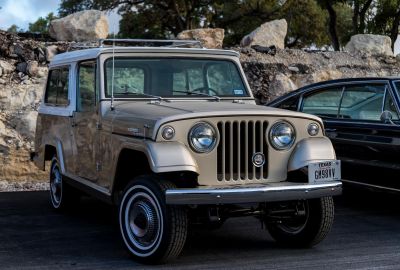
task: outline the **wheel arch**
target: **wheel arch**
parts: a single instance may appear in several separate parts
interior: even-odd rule
[[[146,147],[136,148],[125,146],[120,150],[114,166],[114,179],[111,190],[114,202],[118,204],[120,194],[129,183],[132,180],[136,177],[143,175],[156,175],[161,178],[171,181],[178,186],[187,187],[193,187],[197,185],[197,179],[198,173],[196,164],[196,169],[193,168],[190,163],[181,160],[177,162],[170,162],[168,166],[166,159],[166,156],[161,154],[161,158],[157,147]]]

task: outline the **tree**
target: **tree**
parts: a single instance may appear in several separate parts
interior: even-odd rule
[[[390,36],[392,44],[392,49],[394,48],[394,44],[399,35],[400,19],[400,0],[379,0],[377,4],[376,11],[376,15],[371,25],[371,32],[378,34],[382,34]]]
[[[321,6],[322,8],[326,9],[329,15],[328,26],[328,31],[331,41],[333,47],[335,51],[340,51],[340,43],[337,30],[337,14],[335,9],[334,8],[334,4],[335,4],[341,1],[335,0],[318,0],[318,2]]]
[[[366,15],[372,4],[373,0],[352,0],[353,8],[352,25],[353,23],[353,34],[364,33],[365,33],[366,27]]]
[[[17,33],[21,31],[21,29],[16,25],[14,24],[10,26],[7,30],[7,32],[13,33]]]
[[[281,13],[282,5],[281,1],[273,0],[236,0],[232,1],[215,1],[212,7],[213,12],[208,26],[224,28],[225,30],[225,43],[229,45],[238,44],[244,35],[249,33],[264,22],[276,19],[281,18]]]
[[[93,0],[62,0],[60,4],[60,6],[58,10],[58,13],[60,17],[64,17],[71,14],[76,12],[93,8],[95,4]]]
[[[338,3],[334,5],[334,6],[337,16],[337,24],[336,26],[338,34],[338,38],[341,45],[343,45],[347,43],[350,39],[353,34],[353,30],[352,19],[353,10],[351,6],[347,3]]]
[[[328,17],[326,12],[319,6],[315,0],[288,0],[283,7],[281,13],[288,23],[288,33],[286,39],[286,46],[290,48],[293,47],[298,47],[300,48],[308,46],[312,44],[319,46],[325,45],[329,43],[329,37],[327,36],[326,25]]]
[[[49,13],[45,18],[41,17],[40,17],[33,23],[29,23],[29,26],[28,31],[30,32],[41,33],[43,34],[48,33],[50,22],[56,18],[53,13]]]

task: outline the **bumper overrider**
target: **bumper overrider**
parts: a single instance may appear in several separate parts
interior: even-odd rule
[[[205,186],[194,188],[186,188],[170,189],[166,190],[166,203],[175,205],[192,204],[230,204],[249,203],[268,202],[285,201],[318,198],[328,196],[340,195],[342,191],[342,183],[339,181],[333,181],[315,184],[305,183],[286,182],[268,183],[263,184],[231,185],[227,186],[209,187]]]

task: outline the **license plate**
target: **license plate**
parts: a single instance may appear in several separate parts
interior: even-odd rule
[[[312,183],[318,183],[322,182],[329,181],[341,180],[341,165],[339,160],[336,160],[332,161],[325,161],[316,163],[312,163],[308,165],[308,174],[309,182]]]

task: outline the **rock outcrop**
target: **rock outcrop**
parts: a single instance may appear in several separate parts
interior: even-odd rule
[[[274,99],[292,90],[309,84],[332,79],[359,77],[369,77],[398,76],[400,73],[400,60],[394,57],[381,55],[379,56],[371,56],[356,54],[352,54],[345,52],[307,52],[300,50],[294,50],[288,49],[282,50],[278,50],[275,55],[258,53],[254,50],[246,48],[238,51],[245,51],[241,55],[240,59],[252,90],[259,103],[265,103]]]
[[[60,19],[58,19],[51,21],[49,29],[50,36],[54,38],[59,41],[94,41],[99,39],[103,39],[107,37],[109,33],[109,29],[108,20],[106,16],[101,11],[93,10],[86,10],[88,11],[83,11],[72,14]]]
[[[205,48],[215,49],[216,48],[222,48],[224,36],[224,29],[218,28],[200,28],[198,29],[186,30],[178,34],[177,38],[183,40],[196,40],[200,41]]]
[[[379,35],[365,34],[359,34],[351,37],[351,39],[345,47],[345,50],[353,54],[357,53],[361,54],[372,55],[381,55],[392,56],[394,55],[393,51],[391,47],[391,41],[390,37],[386,36]]]
[[[248,46],[257,45],[267,47],[274,46],[280,49],[284,49],[285,43],[285,38],[287,33],[287,29],[288,25],[285,19],[276,20],[264,23],[259,27],[249,34],[244,37],[241,42],[241,46],[244,47]]]

